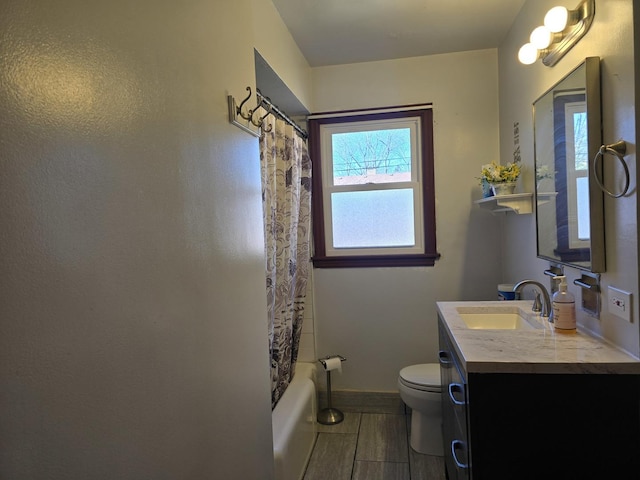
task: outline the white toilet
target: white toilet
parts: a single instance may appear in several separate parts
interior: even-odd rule
[[[405,367],[399,372],[398,385],[400,395],[405,404],[412,409],[411,418],[410,446],[419,453],[438,456],[443,456],[442,419],[441,396],[441,381],[439,364],[419,364]]]

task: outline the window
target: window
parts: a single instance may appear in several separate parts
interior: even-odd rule
[[[309,122],[309,143],[313,163],[314,267],[356,267],[433,265],[438,256],[435,244],[435,208],[433,154],[432,110],[423,106],[410,108],[312,117]]]
[[[557,243],[553,251],[562,261],[581,261],[588,260],[590,256],[589,248],[591,235],[588,174],[589,163],[588,150],[587,105],[584,90],[554,91],[553,106],[553,126],[554,144],[553,156],[555,164],[555,173],[556,209],[554,213],[557,234]]]
[[[587,121],[586,100],[576,102],[566,102],[565,107],[565,117],[567,176],[567,193],[568,197],[576,200],[568,202],[569,248],[588,248],[590,237],[589,195],[588,186],[588,167],[589,163],[588,154]]]

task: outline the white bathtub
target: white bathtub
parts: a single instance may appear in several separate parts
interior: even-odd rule
[[[315,364],[298,362],[296,366],[296,372],[294,378],[281,398],[272,413],[274,457],[275,480],[301,480],[317,437],[317,406],[315,382],[316,368]]]

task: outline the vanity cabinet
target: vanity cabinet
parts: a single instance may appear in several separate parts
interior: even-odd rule
[[[522,365],[522,373],[513,373],[513,368],[505,368],[510,373],[502,373],[498,362],[482,367],[475,364],[473,371],[466,371],[461,351],[456,347],[455,340],[440,318],[439,324],[444,448],[448,480],[517,480],[552,478],[583,479],[623,479],[640,478],[640,375],[629,374],[577,373],[528,373],[525,361]]]

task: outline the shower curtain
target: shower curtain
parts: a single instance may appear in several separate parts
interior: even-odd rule
[[[269,348],[271,360],[272,408],[276,405],[292,379],[297,358],[304,312],[307,281],[310,263],[311,193],[311,165],[305,140],[298,136],[292,126],[270,114],[264,121],[260,143],[263,206],[266,253],[266,279],[268,310]]]

